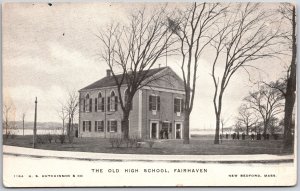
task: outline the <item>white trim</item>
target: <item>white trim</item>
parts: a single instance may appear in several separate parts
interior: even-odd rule
[[[82,122],[85,123],[85,131],[82,132],[92,132],[92,121],[91,120],[83,120]],[[91,124],[90,128],[91,128],[91,131],[89,131],[89,128],[87,128],[86,122],[91,122],[90,124]],[[82,130],[83,130],[83,126],[82,126]],[[83,124],[82,124],[83,125]]]
[[[152,124],[154,124],[155,122],[156,126],[156,137],[154,138],[158,139],[159,130],[158,132],[159,128],[159,122],[157,121],[152,121],[151,119],[150,124],[150,129],[149,127],[150,131],[150,139],[153,139],[152,134]]]
[[[155,97],[156,100],[155,103],[156,101],[155,110],[154,109],[153,111],[151,107],[152,114],[152,115],[156,115],[158,110],[158,97],[160,97],[160,95],[158,94],[153,93],[149,94],[149,97],[147,98],[148,100],[150,96],[154,97]],[[153,103],[153,100],[152,101]]]
[[[93,88],[92,89],[80,90],[77,92],[83,92],[92,91],[103,90],[104,91],[108,89],[115,89],[119,87],[117,86],[107,86],[107,87]],[[121,87],[127,87],[127,84],[122,84]]]
[[[142,129],[141,131],[142,127],[142,90],[138,90],[138,105],[139,103],[138,108],[138,131],[140,135],[141,138],[142,136]]]
[[[101,103],[103,97],[105,100],[105,96],[104,98],[103,95],[101,91],[98,91],[97,94],[97,98],[96,96],[97,100],[97,107],[96,105],[97,111],[94,112],[103,112],[100,108],[99,110],[99,106],[98,108],[100,101]],[[101,94],[101,98],[100,96],[101,100],[99,100],[99,99],[99,94]],[[96,104],[96,103],[95,102],[95,104]]]
[[[94,132],[98,133],[104,133],[105,129],[105,125],[104,122],[105,124],[104,120],[95,120],[95,121],[97,125],[96,127],[97,131]],[[98,122],[103,122],[103,131],[99,131],[98,128]],[[95,131],[95,128],[94,129]]]
[[[117,126],[116,131],[111,131],[111,127],[109,127],[109,131],[106,132],[111,133],[117,133],[118,131],[118,120],[114,119],[107,119],[107,122],[110,121],[110,125],[111,125],[111,121],[116,121],[117,122]],[[106,123],[107,127],[108,127],[108,126]]]
[[[110,106],[110,112],[115,112],[116,110],[115,109],[115,105],[116,99],[115,101],[116,94],[114,89],[113,88],[110,92],[108,97],[110,98],[110,103],[109,108]],[[114,103],[112,105],[112,97],[114,99]],[[111,96],[112,92],[114,92],[114,96],[113,97]]]
[[[160,91],[164,92],[175,93],[184,95],[186,93],[182,90],[183,91],[178,90],[168,89],[167,88],[155,87],[151,86],[151,87],[146,86],[141,89],[149,90]]]

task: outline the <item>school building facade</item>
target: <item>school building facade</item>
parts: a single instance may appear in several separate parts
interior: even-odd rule
[[[152,82],[137,91],[133,99],[132,108],[129,119],[129,136],[147,139],[182,139],[183,135],[184,121],[183,105],[185,93],[182,79],[169,67],[163,67],[161,68],[150,69],[151,76],[156,75],[163,75],[165,80],[160,80]],[[100,137],[107,138],[119,136],[122,136],[123,132],[121,127],[122,115],[122,110],[119,102],[118,91],[114,79],[109,70],[107,70],[107,75],[103,78],[79,90],[80,107],[79,112],[79,131],[78,133],[80,137]],[[121,88],[122,95],[121,99],[125,99],[127,85],[125,83]]]

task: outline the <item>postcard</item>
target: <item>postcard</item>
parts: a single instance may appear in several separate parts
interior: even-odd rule
[[[5,187],[154,187],[225,186],[295,186],[297,182],[297,145],[296,56],[296,5],[289,3],[228,2],[144,3],[58,3],[4,3],[2,8],[3,50],[2,64],[3,74],[2,128],[3,136],[3,183]]]

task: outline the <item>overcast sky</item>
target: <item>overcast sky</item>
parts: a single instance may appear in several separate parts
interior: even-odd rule
[[[103,77],[107,68],[105,63],[101,63],[97,56],[100,44],[95,35],[97,31],[113,20],[125,20],[133,7],[134,9],[142,4],[110,4],[106,3],[90,4],[69,3],[48,5],[44,4],[5,4],[3,11],[3,59],[4,81],[3,86],[4,102],[12,102],[16,108],[16,120],[21,120],[21,113],[26,111],[26,121],[33,121],[34,97],[38,96],[38,121],[60,121],[56,112],[59,107],[58,100],[63,100],[69,90],[78,90]],[[210,74],[211,66],[210,55],[206,54],[201,61],[197,84],[194,109],[191,116],[191,128],[214,128],[215,120],[212,100],[213,90],[213,83]],[[237,113],[237,109],[250,89],[249,75],[242,70],[236,74],[225,93],[223,111],[225,119],[229,118],[227,126],[232,124]],[[252,81],[260,79],[273,80],[282,75],[284,64],[288,63],[289,57],[284,62],[279,60],[261,60],[256,63],[263,71],[252,71],[251,76]],[[180,60],[173,58],[168,58],[168,65],[181,77],[179,66]],[[165,65],[164,60],[157,63]]]

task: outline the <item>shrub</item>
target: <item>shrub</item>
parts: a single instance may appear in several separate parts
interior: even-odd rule
[[[74,139],[74,136],[73,135],[69,135],[68,138],[69,143],[73,143]]]
[[[149,147],[151,150],[155,142],[154,140],[148,140],[147,142],[149,146]]]
[[[46,136],[44,135],[37,135],[36,138],[36,143],[41,144],[47,143],[46,142]]]
[[[58,135],[58,138],[61,144],[65,143],[66,137],[66,135],[65,134],[62,134]]]
[[[53,139],[53,135],[51,135],[50,133],[46,135],[45,136],[49,143],[51,143]]]
[[[109,141],[113,149],[116,145],[117,148],[120,148],[122,144],[124,141],[125,140],[121,137],[115,137],[113,136],[109,138]]]

